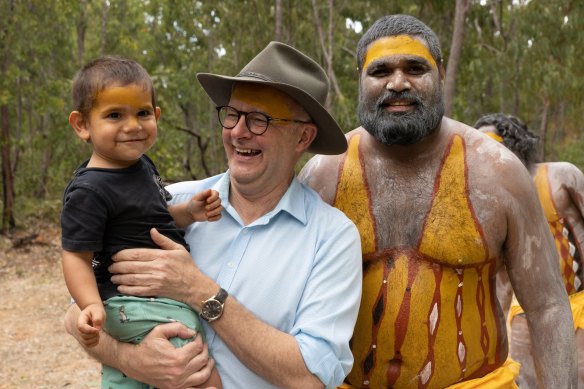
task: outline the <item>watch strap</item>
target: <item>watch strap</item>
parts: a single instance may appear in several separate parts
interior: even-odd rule
[[[222,304],[224,304],[228,296],[228,292],[224,289],[222,288],[221,287],[219,291],[213,298],[218,301]]]

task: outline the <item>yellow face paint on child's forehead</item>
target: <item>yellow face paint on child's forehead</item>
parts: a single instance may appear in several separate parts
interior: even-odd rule
[[[242,83],[236,83],[233,89],[231,99],[240,101],[253,106],[258,110],[276,118],[289,119],[293,118],[292,110],[289,107],[290,99],[287,95],[275,88],[263,85]]]
[[[96,105],[100,104],[115,105],[129,105],[135,107],[143,108],[148,106],[154,108],[152,105],[152,96],[149,90],[141,86],[133,84],[122,86],[115,86],[107,87],[97,94]]]
[[[397,55],[412,55],[421,57],[427,60],[432,67],[436,68],[437,66],[435,61],[428,49],[422,42],[407,35],[397,35],[399,36],[385,37],[378,39],[370,44],[368,48],[363,69],[366,69],[372,61],[388,56]]]

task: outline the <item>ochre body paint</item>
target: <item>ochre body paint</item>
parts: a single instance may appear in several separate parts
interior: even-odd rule
[[[435,179],[432,200],[416,247],[378,247],[377,225],[381,223],[394,223],[394,228],[400,228],[399,222],[381,219],[384,212],[375,213],[367,178],[377,173],[367,171],[366,157],[360,149],[360,135],[354,135],[349,142],[349,149],[340,169],[335,205],[354,221],[361,233],[364,267],[363,292],[360,310],[351,345],[356,362],[347,380],[356,388],[381,388],[396,387],[441,388],[461,380],[483,375],[504,363],[504,351],[500,347],[502,335],[498,317],[494,283],[497,258],[490,257],[484,235],[469,198],[465,143],[461,137],[454,135],[446,151]]]
[[[488,131],[489,132],[484,132],[484,134],[497,141],[500,143],[503,143],[504,139],[501,136],[494,132]]]
[[[366,69],[372,61],[374,61],[384,57],[396,55],[411,55],[424,58],[432,67],[436,68],[437,64],[426,46],[419,40],[406,35],[397,35],[399,36],[385,37],[376,40],[369,45],[363,68]]]
[[[565,287],[568,294],[572,294],[580,290],[581,286],[580,280],[576,281],[576,272],[578,264],[580,260],[580,254],[576,248],[574,234],[570,225],[567,221],[558,214],[556,206],[554,202],[548,177],[548,170],[546,164],[540,164],[535,175],[535,182],[538,193],[539,200],[541,204],[552,233],[559,256],[560,262],[560,270]]]

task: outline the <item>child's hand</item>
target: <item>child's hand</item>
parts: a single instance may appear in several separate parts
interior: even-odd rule
[[[78,331],[80,332],[81,338],[81,342],[87,347],[92,347],[98,344],[100,331],[103,325],[105,318],[105,311],[102,304],[90,304],[81,311],[77,324]]]
[[[216,221],[220,219],[223,208],[217,191],[209,189],[201,192],[192,197],[188,205],[187,210],[194,221]]]
[[[211,194],[207,199],[205,209],[208,222],[209,221],[218,221],[221,217],[221,213],[223,209],[220,198],[219,199],[219,194],[216,190],[211,190]]]

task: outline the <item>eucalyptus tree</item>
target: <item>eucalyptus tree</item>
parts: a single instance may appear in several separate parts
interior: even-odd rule
[[[583,8],[578,1],[551,0],[546,2],[526,1],[509,1],[483,1],[474,3],[469,15],[469,34],[465,50],[466,60],[461,71],[462,85],[456,99],[456,109],[466,122],[472,123],[483,114],[490,112],[506,112],[519,116],[545,140],[545,146],[558,145],[569,133],[577,138],[579,130],[577,126],[582,110],[582,82],[581,72],[576,53],[584,38],[584,31],[582,19]],[[553,160],[556,147],[546,147],[545,158]]]
[[[67,119],[64,103],[67,99],[68,87],[67,80],[72,66],[70,25],[67,18],[71,15],[72,3],[67,1],[12,1],[2,2],[0,29],[0,78],[1,88],[0,108],[2,119],[2,138],[1,147],[2,161],[3,211],[2,232],[15,226],[14,208],[21,197],[34,195],[42,200],[52,184],[50,171],[65,152],[62,141],[65,137]]]

